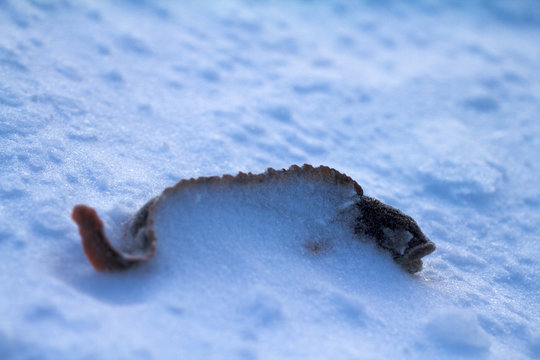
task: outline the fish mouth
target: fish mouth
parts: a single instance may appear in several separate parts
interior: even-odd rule
[[[422,270],[423,263],[421,259],[423,257],[430,254],[436,250],[436,247],[434,243],[428,240],[424,243],[411,248],[407,249],[402,257],[395,259],[407,272],[413,274]]]
[[[434,243],[428,240],[425,244],[418,245],[412,248],[405,252],[405,256],[411,260],[415,260],[423,257],[430,254],[436,250],[436,247]]]

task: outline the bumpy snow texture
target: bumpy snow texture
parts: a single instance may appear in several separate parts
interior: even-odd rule
[[[456,359],[540,359],[540,161],[540,7],[537,1],[282,1],[147,1],[3,0],[0,9],[0,359]],[[177,196],[190,200],[163,213],[190,212],[190,216],[156,217],[157,249],[152,260],[121,273],[96,272],[86,259],[76,225],[69,216],[75,204],[91,204],[100,215],[113,246],[119,248],[124,223],[150,199],[180,179],[244,172],[259,173],[305,163],[330,166],[358,181],[367,194],[411,216],[438,248],[424,259],[423,270],[411,276],[368,239],[360,241],[326,213],[338,210],[332,188],[323,196],[305,186],[283,188],[281,194],[268,189],[266,207],[247,190],[184,191]],[[385,231],[396,239],[406,239],[406,234]]]

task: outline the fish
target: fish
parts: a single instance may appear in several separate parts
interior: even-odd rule
[[[192,201],[196,207],[196,200],[181,194],[199,194],[211,192],[243,191],[255,204],[279,201],[279,194],[288,191],[292,193],[314,198],[302,216],[310,216],[312,210],[336,221],[341,221],[359,241],[372,240],[377,247],[388,253],[401,268],[411,274],[421,271],[423,266],[422,258],[436,250],[435,244],[423,233],[414,219],[399,210],[376,199],[365,195],[361,186],[350,177],[330,167],[305,164],[303,166],[293,165],[286,169],[277,170],[269,168],[263,173],[257,174],[240,172],[236,175],[213,176],[184,179],[173,186],[167,188],[159,195],[149,200],[128,220],[124,229],[121,248],[113,246],[106,233],[104,223],[94,208],[81,204],[74,206],[72,213],[72,218],[78,227],[83,249],[91,265],[98,271],[112,272],[125,270],[133,266],[150,260],[155,254],[158,240],[159,224],[164,219],[174,225],[177,214],[172,214],[170,209],[180,202]],[[327,247],[324,243],[308,243],[303,246],[315,253]],[[290,202],[282,201],[275,205],[281,208],[274,211],[286,211]],[[244,203],[239,199],[237,206],[241,207]],[[211,194],[206,196],[210,201],[215,194]],[[180,214],[189,218],[189,212]],[[181,228],[177,240],[181,241]],[[303,190],[298,192],[296,188]]]

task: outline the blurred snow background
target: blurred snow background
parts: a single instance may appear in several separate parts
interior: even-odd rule
[[[0,1],[0,359],[128,359],[207,358],[248,359],[297,358],[385,359],[390,358],[475,358],[516,359],[540,358],[540,211],[540,15],[539,1],[360,2],[352,1],[197,1]],[[366,192],[412,215],[439,249],[426,259],[424,272],[411,278],[389,260],[366,250],[365,259],[348,259],[342,270],[336,262],[323,278],[306,279],[307,266],[267,270],[269,275],[232,297],[219,292],[220,282],[209,269],[207,282],[182,292],[183,280],[151,265],[121,275],[97,274],[86,261],[70,213],[74,204],[86,203],[111,216],[137,207],[181,178],[277,168],[304,163],[329,165],[356,179]],[[272,282],[286,272],[290,281],[288,291]]]

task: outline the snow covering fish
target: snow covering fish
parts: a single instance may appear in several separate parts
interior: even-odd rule
[[[148,201],[124,226],[122,243],[119,248],[113,246],[106,235],[103,222],[94,209],[85,205],[78,205],[73,208],[72,218],[78,225],[84,251],[91,264],[99,271],[113,271],[127,269],[133,265],[150,259],[155,254],[155,245],[162,232],[172,229],[174,241],[182,241],[182,228],[177,228],[179,217],[190,217],[189,209],[208,205],[215,217],[219,215],[219,198],[232,203],[232,210],[244,208],[248,214],[257,214],[260,209],[260,217],[283,216],[278,223],[293,221],[294,233],[301,227],[313,228],[312,223],[320,226],[305,232],[310,234],[301,238],[300,245],[312,253],[319,253],[331,246],[330,239],[318,237],[315,233],[323,226],[331,227],[336,224],[353,233],[359,240],[367,238],[373,240],[377,246],[389,252],[395,262],[411,274],[422,270],[422,258],[436,250],[435,244],[426,237],[413,219],[400,211],[373,198],[364,195],[361,186],[350,177],[326,166],[315,167],[306,164],[301,167],[293,164],[289,169],[275,170],[270,168],[262,174],[239,173],[235,176],[230,175],[194,178],[180,181],[175,185],[164,190],[162,194]]]

